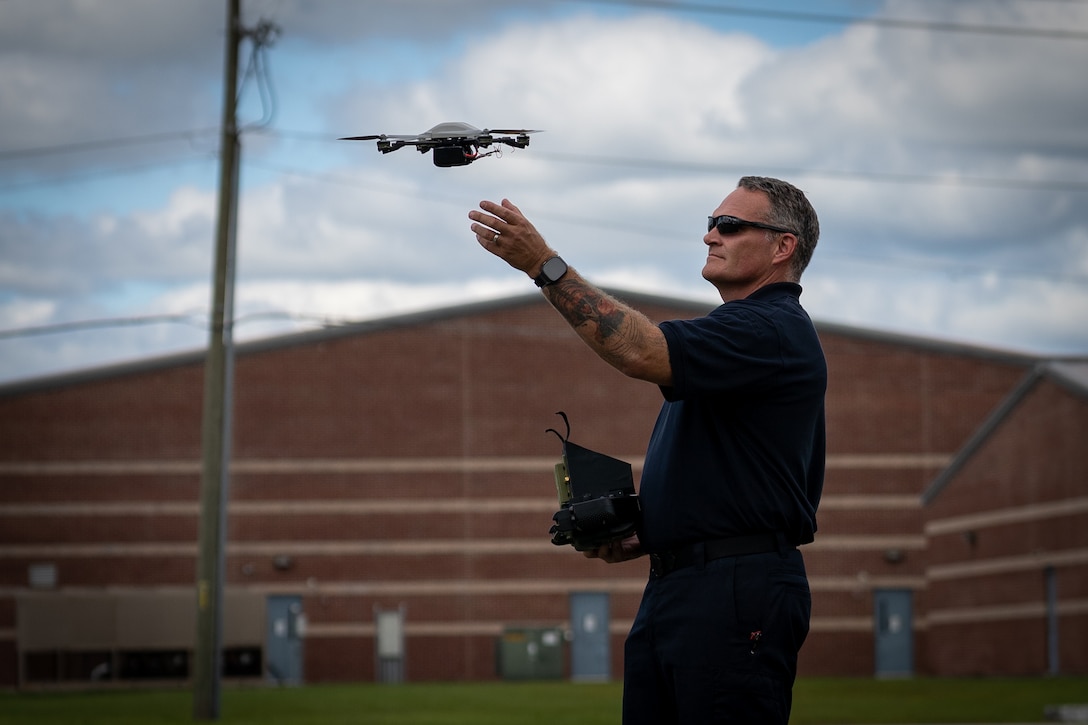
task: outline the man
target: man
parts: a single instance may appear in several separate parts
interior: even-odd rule
[[[710,725],[714,723],[788,723],[798,652],[808,632],[811,602],[806,572],[798,546],[813,541],[824,470],[824,400],[827,368],[813,324],[799,302],[799,281],[820,235],[817,216],[802,192],[784,181],[745,176],[711,215],[703,241],[709,250],[701,275],[719,291],[723,304],[701,319],[655,323],[591,285],[557,255],[515,205],[485,201],[468,215],[481,246],[530,276],[588,346],[623,374],[659,385],[665,399],[651,438],[640,482],[643,522],[636,536],[586,554],[610,563],[650,555],[651,574],[625,647],[623,713],[624,725]]]

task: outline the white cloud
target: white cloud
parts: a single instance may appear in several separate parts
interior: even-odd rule
[[[16,298],[0,305],[0,319],[4,320],[6,324],[14,328],[33,327],[48,324],[56,310],[56,304],[49,300],[31,300]]]

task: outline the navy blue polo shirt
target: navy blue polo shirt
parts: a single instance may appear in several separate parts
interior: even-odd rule
[[[765,532],[782,532],[795,544],[812,542],[816,528],[815,514],[823,486],[825,453],[824,399],[827,379],[825,358],[814,326],[799,301],[801,287],[793,283],[776,283],[759,289],[746,298],[725,303],[702,318],[660,323],[668,345],[673,385],[661,388],[665,400],[650,440],[640,484],[644,520],[639,536],[645,551],[655,552],[698,541]]]

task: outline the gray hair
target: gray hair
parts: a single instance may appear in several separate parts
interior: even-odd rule
[[[802,191],[789,183],[775,178],[750,176],[745,176],[739,180],[738,187],[765,193],[770,201],[770,218],[765,221],[771,224],[794,230],[799,241],[791,262],[791,270],[796,280],[800,280],[801,275],[810,261],[819,237],[819,223],[816,212]]]

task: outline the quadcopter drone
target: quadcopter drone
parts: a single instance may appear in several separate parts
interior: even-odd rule
[[[405,146],[415,146],[421,154],[433,149],[433,161],[435,166],[442,167],[464,166],[480,158],[497,153],[498,149],[483,154],[478,150],[496,144],[503,144],[517,148],[526,148],[530,142],[529,135],[535,130],[515,129],[479,129],[464,122],[447,122],[439,124],[428,130],[417,135],[390,135],[382,134],[340,138],[339,140],[377,140],[377,150],[384,154],[397,150]]]

